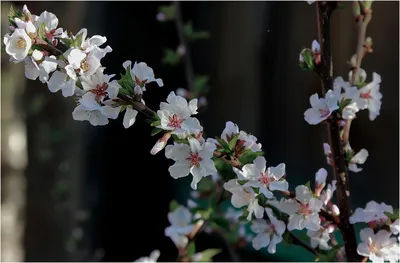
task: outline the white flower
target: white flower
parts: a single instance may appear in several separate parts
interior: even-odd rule
[[[262,147],[261,143],[257,143],[257,138],[253,135],[247,133],[247,132],[239,130],[239,129],[238,125],[230,121],[228,121],[221,135],[221,139],[222,139],[228,143],[232,140],[231,139],[236,135],[239,134],[238,140],[237,143],[237,147],[241,148],[244,147],[244,149],[249,149],[254,152],[256,152],[261,151],[261,147]],[[214,139],[210,138],[210,142],[211,141],[217,145],[218,145],[218,142]]]
[[[269,219],[268,223],[262,219],[257,219],[252,221],[251,230],[258,235],[253,239],[252,244],[255,249],[259,250],[264,247],[268,247],[268,252],[272,254],[276,253],[276,244],[280,243],[283,240],[282,235],[287,227],[284,222],[277,219],[273,214],[271,208],[265,208],[267,214]]]
[[[239,174],[249,181],[243,186],[256,187],[260,189],[260,193],[261,193],[267,198],[272,198],[273,196],[272,191],[276,190],[281,191],[288,191],[288,184],[286,180],[282,178],[285,174],[285,165],[286,164],[282,163],[275,167],[269,167],[267,170],[266,163],[266,159],[262,156],[258,156],[253,162],[253,164],[247,164],[243,167],[241,172],[238,168],[233,168],[236,174]]]
[[[55,71],[50,78],[47,84],[50,91],[54,93],[60,90],[62,91],[62,95],[65,97],[73,96],[75,92],[76,83],[75,79],[70,78],[67,80],[68,76],[67,74],[59,71]]]
[[[5,48],[6,53],[11,56],[14,60],[18,61],[22,61],[27,56],[30,49],[32,45],[32,41],[24,29],[15,29],[15,31],[10,35],[11,34],[6,34],[3,41]]]
[[[330,200],[331,200],[336,189],[336,185],[337,181],[333,179],[331,184],[328,184],[327,188],[323,191],[319,197],[319,199],[324,203],[322,204],[327,205]]]
[[[214,163],[212,159],[215,148],[215,145],[214,145],[205,141],[202,145],[197,139],[189,138],[189,145],[181,143],[177,144],[171,145],[166,146],[165,151],[165,155],[166,157],[175,161],[175,164],[169,167],[169,171],[171,175],[175,179],[188,176],[190,172],[194,176],[191,184],[192,189],[197,190],[197,184],[202,178],[207,176],[213,174],[217,173]]]
[[[49,74],[57,69],[57,63],[55,62],[56,58],[55,56],[46,57],[44,58],[43,52],[36,50],[34,50],[31,57],[26,57],[24,61],[25,61],[25,77],[32,80],[36,80],[39,76],[39,80],[43,83],[47,83],[49,79]]]
[[[399,219],[395,219],[397,220],[395,221],[390,225],[390,229],[391,231],[394,235],[398,235],[400,232],[400,223]]]
[[[356,116],[356,114],[359,110],[357,103],[353,102],[350,103],[344,107],[342,111],[342,115],[343,119],[350,120],[354,119]]]
[[[156,127],[166,130],[172,131],[172,134],[176,134],[180,138],[184,138],[192,134],[197,134],[204,130],[202,126],[201,126],[199,121],[190,115],[197,114],[197,99],[193,99],[188,104],[187,100],[180,96],[176,96],[174,92],[172,91],[167,98],[167,103],[161,102],[160,106],[160,110],[157,111],[157,115],[159,116],[161,123]]]
[[[323,250],[327,250],[331,249],[331,247],[328,243],[330,239],[330,235],[329,234],[334,232],[335,228],[330,226],[326,228],[322,227],[317,231],[307,230],[307,234],[310,238],[311,247],[313,248],[317,248],[318,247]]]
[[[162,79],[158,78],[156,79],[152,68],[148,67],[146,63],[142,62],[139,63],[135,62],[133,68],[131,68],[132,61],[125,61],[122,66],[126,69],[128,66],[130,69],[130,73],[133,80],[135,84],[135,87],[138,86],[143,90],[141,91],[146,91],[146,89],[145,85],[152,82],[156,82],[159,87],[161,87],[164,85]]]
[[[389,205],[387,205],[383,202],[380,204],[374,201],[369,201],[371,202],[368,202],[365,209],[359,208],[356,209],[352,216],[350,216],[349,220],[351,224],[362,222],[368,223],[374,221],[381,221],[385,222],[387,220],[387,216],[384,213],[386,212],[393,213],[393,207]]]
[[[135,262],[157,262],[158,259],[160,255],[160,251],[159,250],[155,250],[152,252],[151,253],[149,257],[142,257],[134,261]]]
[[[96,57],[89,53],[88,55],[84,52],[78,49],[74,48],[65,52],[64,56],[66,56],[69,64],[65,68],[67,73],[70,78],[75,79],[77,78],[77,71],[82,76],[89,76],[94,74],[100,66],[100,60]]]
[[[272,201],[268,202],[278,208],[281,211],[289,215],[289,221],[287,227],[290,232],[295,229],[300,230],[305,228],[309,230],[318,231],[320,228],[320,218],[318,214],[324,204],[319,200],[311,196],[310,189],[303,185],[301,185],[296,187],[295,191],[297,200],[289,199],[282,202]]]
[[[315,176],[315,191],[314,191],[316,196],[319,196],[324,187],[325,187],[326,183],[327,173],[326,169],[322,168],[320,168],[317,172]]]
[[[348,166],[349,170],[356,173],[362,171],[362,168],[358,168],[357,165],[358,164],[364,164],[366,160],[369,155],[367,150],[365,149],[361,149],[358,153],[353,156],[350,161]]]
[[[168,219],[171,225],[165,229],[165,235],[171,238],[175,245],[182,248],[186,246],[188,242],[186,235],[192,232],[195,226],[196,225],[192,224],[193,216],[187,208],[183,206],[180,206],[172,212],[168,213]]]
[[[313,40],[312,44],[312,48],[311,49],[313,53],[316,53],[320,52],[320,45],[317,40]]]
[[[72,114],[74,120],[83,121],[89,121],[91,125],[96,126],[100,126],[105,125],[109,123],[109,119],[116,119],[120,111],[121,107],[113,107],[107,104],[112,103],[109,101],[104,101],[105,106],[101,105],[95,101],[91,101],[80,99],[79,104],[74,110]]]
[[[306,110],[304,114],[305,119],[309,124],[314,125],[319,123],[325,120],[330,116],[333,111],[338,109],[338,98],[336,94],[336,93],[331,90],[330,90],[326,93],[325,98],[319,98],[318,94],[313,94],[310,98],[310,104],[312,108]]]
[[[381,230],[375,234],[371,228],[365,228],[360,231],[360,238],[362,243],[358,244],[357,251],[359,255],[367,257],[373,262],[382,262],[390,260],[392,262],[398,261],[398,245],[396,245],[396,238],[390,237],[391,233],[385,230]],[[397,251],[396,253],[395,248]]]
[[[94,101],[98,103],[102,103],[106,97],[113,99],[117,97],[119,89],[116,85],[109,85],[110,79],[116,75],[108,75],[103,73],[105,67],[99,67],[96,72],[92,75],[86,76],[81,76],[80,78],[83,89],[85,93],[82,97],[82,100],[87,100],[91,102]]]
[[[332,165],[333,163],[332,157],[331,154],[331,148],[329,144],[327,143],[323,143],[324,153],[326,157],[327,163],[327,164]]]
[[[251,187],[244,187],[243,185],[239,184],[237,179],[232,179],[224,184],[224,189],[232,193],[231,201],[232,205],[236,208],[240,208],[244,206],[248,206],[247,210],[249,213],[247,217],[247,221],[250,221],[254,212],[255,217],[259,219],[263,217],[264,211],[264,207],[260,206],[258,202],[257,195]]]
[[[30,36],[32,40],[35,36],[36,30],[37,32],[35,25],[31,22],[33,21],[24,21],[16,17],[14,20],[15,23],[19,29],[24,29],[28,35],[29,36]]]

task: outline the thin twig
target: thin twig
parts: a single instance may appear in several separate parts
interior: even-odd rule
[[[181,6],[180,1],[176,1],[174,2],[175,10],[175,17],[176,27],[177,29],[180,42],[180,45],[184,48],[184,52],[183,56],[185,63],[185,73],[187,84],[187,89],[191,92],[195,91],[194,90],[194,74],[189,45],[185,35],[184,24],[181,13]]]
[[[63,53],[62,51],[53,46],[49,44],[45,41],[39,38],[36,38],[35,41],[35,45],[39,46],[46,50],[47,51],[51,54],[57,56],[62,55]]]
[[[360,261],[361,259],[357,252],[357,243],[353,226],[348,220],[352,213],[350,203],[350,192],[348,172],[344,156],[344,150],[341,142],[339,126],[334,116],[334,120],[328,123],[328,133],[332,154],[332,166],[335,180],[337,180],[337,188],[336,193],[338,204],[340,211],[340,223],[338,227],[343,237],[346,254],[348,261]],[[321,64],[319,69],[322,75],[322,89],[324,93],[333,88],[333,65],[331,49],[330,28],[330,17],[337,4],[336,2],[327,2],[317,1],[317,16],[319,41],[321,44]]]

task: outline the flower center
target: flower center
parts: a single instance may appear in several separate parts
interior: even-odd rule
[[[18,48],[22,49],[26,48],[27,44],[25,39],[21,38],[17,40],[16,44]]]
[[[85,72],[89,70],[90,68],[89,64],[85,59],[82,63],[81,61],[81,66],[80,64],[81,69]]]
[[[369,251],[375,254],[376,255],[380,253],[379,248],[376,246],[375,241],[374,243],[370,237],[368,240],[368,244],[367,246]]]
[[[323,108],[325,109],[319,109],[319,111],[321,115],[321,117],[326,117],[330,115],[330,110],[327,108]]]
[[[362,93],[360,94],[360,98],[366,99],[369,100],[367,99],[372,99],[371,92],[371,90],[367,91],[369,92]]]
[[[106,96],[107,96],[107,92],[108,84],[104,83],[101,85],[97,85],[96,88],[95,88],[89,91],[96,95],[95,99],[97,102],[101,102],[99,101]]]
[[[304,204],[300,204],[300,208],[298,212],[300,215],[307,216],[311,214],[312,214],[312,210],[309,208],[309,204],[303,205]]]
[[[268,186],[271,182],[272,182],[276,180],[272,177],[270,177],[268,171],[264,171],[266,172],[261,172],[261,174],[259,178],[258,179],[259,182],[264,185]]]
[[[147,81],[147,79],[143,80],[140,80],[136,75],[135,78],[136,85],[138,85],[142,87],[145,86],[145,85]]]
[[[272,224],[268,226],[270,227],[265,231],[271,235],[275,233],[276,233],[276,229],[274,224]]]
[[[199,167],[200,163],[201,160],[202,162],[202,158],[200,157],[199,157],[198,153],[191,153],[189,157],[185,159],[188,160],[190,162],[190,166],[193,167],[193,166],[198,167]]]
[[[180,128],[181,126],[181,122],[182,124],[183,120],[179,118],[175,113],[174,115],[173,115],[169,117],[169,121],[168,126],[171,127],[176,128]]]

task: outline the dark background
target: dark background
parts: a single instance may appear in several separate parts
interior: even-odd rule
[[[177,255],[174,245],[163,233],[167,224],[168,204],[173,197],[183,201],[190,186],[186,180],[173,180],[166,171],[170,163],[162,153],[152,157],[149,152],[157,138],[149,136],[151,130],[140,115],[132,128],[123,129],[122,116],[105,127],[92,127],[89,123],[73,121],[71,115],[74,105],[59,94],[52,94],[41,82],[23,80],[23,65],[8,64],[8,56],[2,56],[2,252],[5,261],[132,261],[157,249],[161,250],[161,261],[173,261]],[[269,164],[286,163],[288,179],[292,186],[312,180],[319,167],[326,167],[322,144],[327,141],[326,128],[322,126],[310,126],[304,121],[303,113],[309,106],[308,98],[312,94],[320,91],[320,82],[315,74],[302,71],[298,66],[298,55],[301,48],[310,46],[313,39],[317,38],[315,6],[302,2],[182,2],[184,20],[193,20],[194,28],[210,32],[211,39],[200,40],[191,46],[195,73],[210,76],[209,108],[199,117],[208,136],[220,135],[228,119],[238,124],[240,128],[256,135],[262,144]],[[369,121],[367,111],[363,111],[352,125],[351,144],[356,151],[364,147],[371,153],[360,174],[350,174],[353,207],[364,207],[369,200],[388,203],[398,208],[399,178],[398,134],[399,116],[398,2],[380,2],[373,3],[373,18],[366,33],[374,40],[374,53],[367,55],[362,66],[367,72],[370,80],[374,71],[382,76],[381,91],[383,95],[381,114],[373,123]],[[160,23],[155,18],[159,5],[168,2],[28,2],[29,11],[38,15],[45,10],[55,13],[64,29],[74,32],[85,26],[89,35],[104,35],[113,49],[102,61],[108,74],[122,72],[122,63],[127,60],[146,62],[164,82],[164,87],[153,86],[146,91],[144,99],[150,108],[156,109],[172,89],[185,86],[184,68],[166,66],[161,63],[164,47],[175,48],[179,43],[174,23]],[[345,8],[335,12],[332,18],[334,75],[347,78],[347,61],[356,49],[356,33],[349,3],[344,2]],[[23,2],[2,2],[2,36],[7,28],[5,16],[10,4],[22,8]],[[216,237],[204,236],[203,241],[208,245],[223,246]],[[22,134],[19,140],[26,141],[25,147],[15,147],[15,134]],[[252,252],[242,255],[245,261],[260,260]],[[229,260],[226,254],[222,254],[215,259]]]

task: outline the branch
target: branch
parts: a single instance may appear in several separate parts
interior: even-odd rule
[[[305,244],[291,232],[289,232],[291,237],[293,241],[293,244],[298,245],[304,248],[308,251],[314,255],[317,255],[317,251],[314,249]]]
[[[152,110],[144,104],[142,102],[134,100],[134,99],[126,95],[120,94],[118,94],[118,98],[126,102],[130,105],[136,110],[142,113],[147,116],[147,117],[152,118],[156,115],[156,112]]]
[[[55,47],[49,44],[45,41],[39,38],[36,38],[35,41],[35,45],[42,47],[45,50],[49,52],[49,53],[53,55],[58,56],[63,54],[63,52]]]
[[[185,72],[187,84],[187,87],[189,91],[193,91],[194,89],[194,75],[192,61],[190,55],[190,48],[187,41],[186,36],[185,38],[184,24],[181,13],[181,6],[179,1],[175,1],[174,3],[175,11],[175,16],[176,26],[178,33],[181,47],[182,46],[183,46],[185,51],[183,56],[185,61]]]
[[[353,226],[348,222],[352,212],[349,200],[350,192],[348,172],[344,156],[344,152],[340,137],[340,128],[334,116],[334,121],[328,123],[328,134],[331,147],[333,163],[332,166],[335,180],[337,180],[337,187],[336,194],[340,212],[340,223],[338,226],[343,237],[347,260],[352,262],[361,260],[361,257],[357,253],[357,243]],[[337,4],[336,2],[325,2],[317,1],[318,32],[319,40],[321,44],[321,64],[319,69],[322,75],[322,91],[324,93],[333,88],[333,64],[331,51],[330,26],[330,17]]]
[[[356,65],[354,65],[353,69],[353,73],[352,77],[351,82],[352,85],[356,85],[357,81],[359,77],[359,71],[361,67],[362,59],[363,59],[366,52],[365,51],[365,45],[364,47],[366,37],[366,33],[367,27],[372,18],[372,14],[370,10],[368,13],[363,16],[363,19],[360,19],[357,23],[357,28],[358,32],[356,52]],[[343,140],[344,146],[345,144],[346,146],[349,141],[350,131],[352,120],[347,120],[345,127],[344,126]]]

